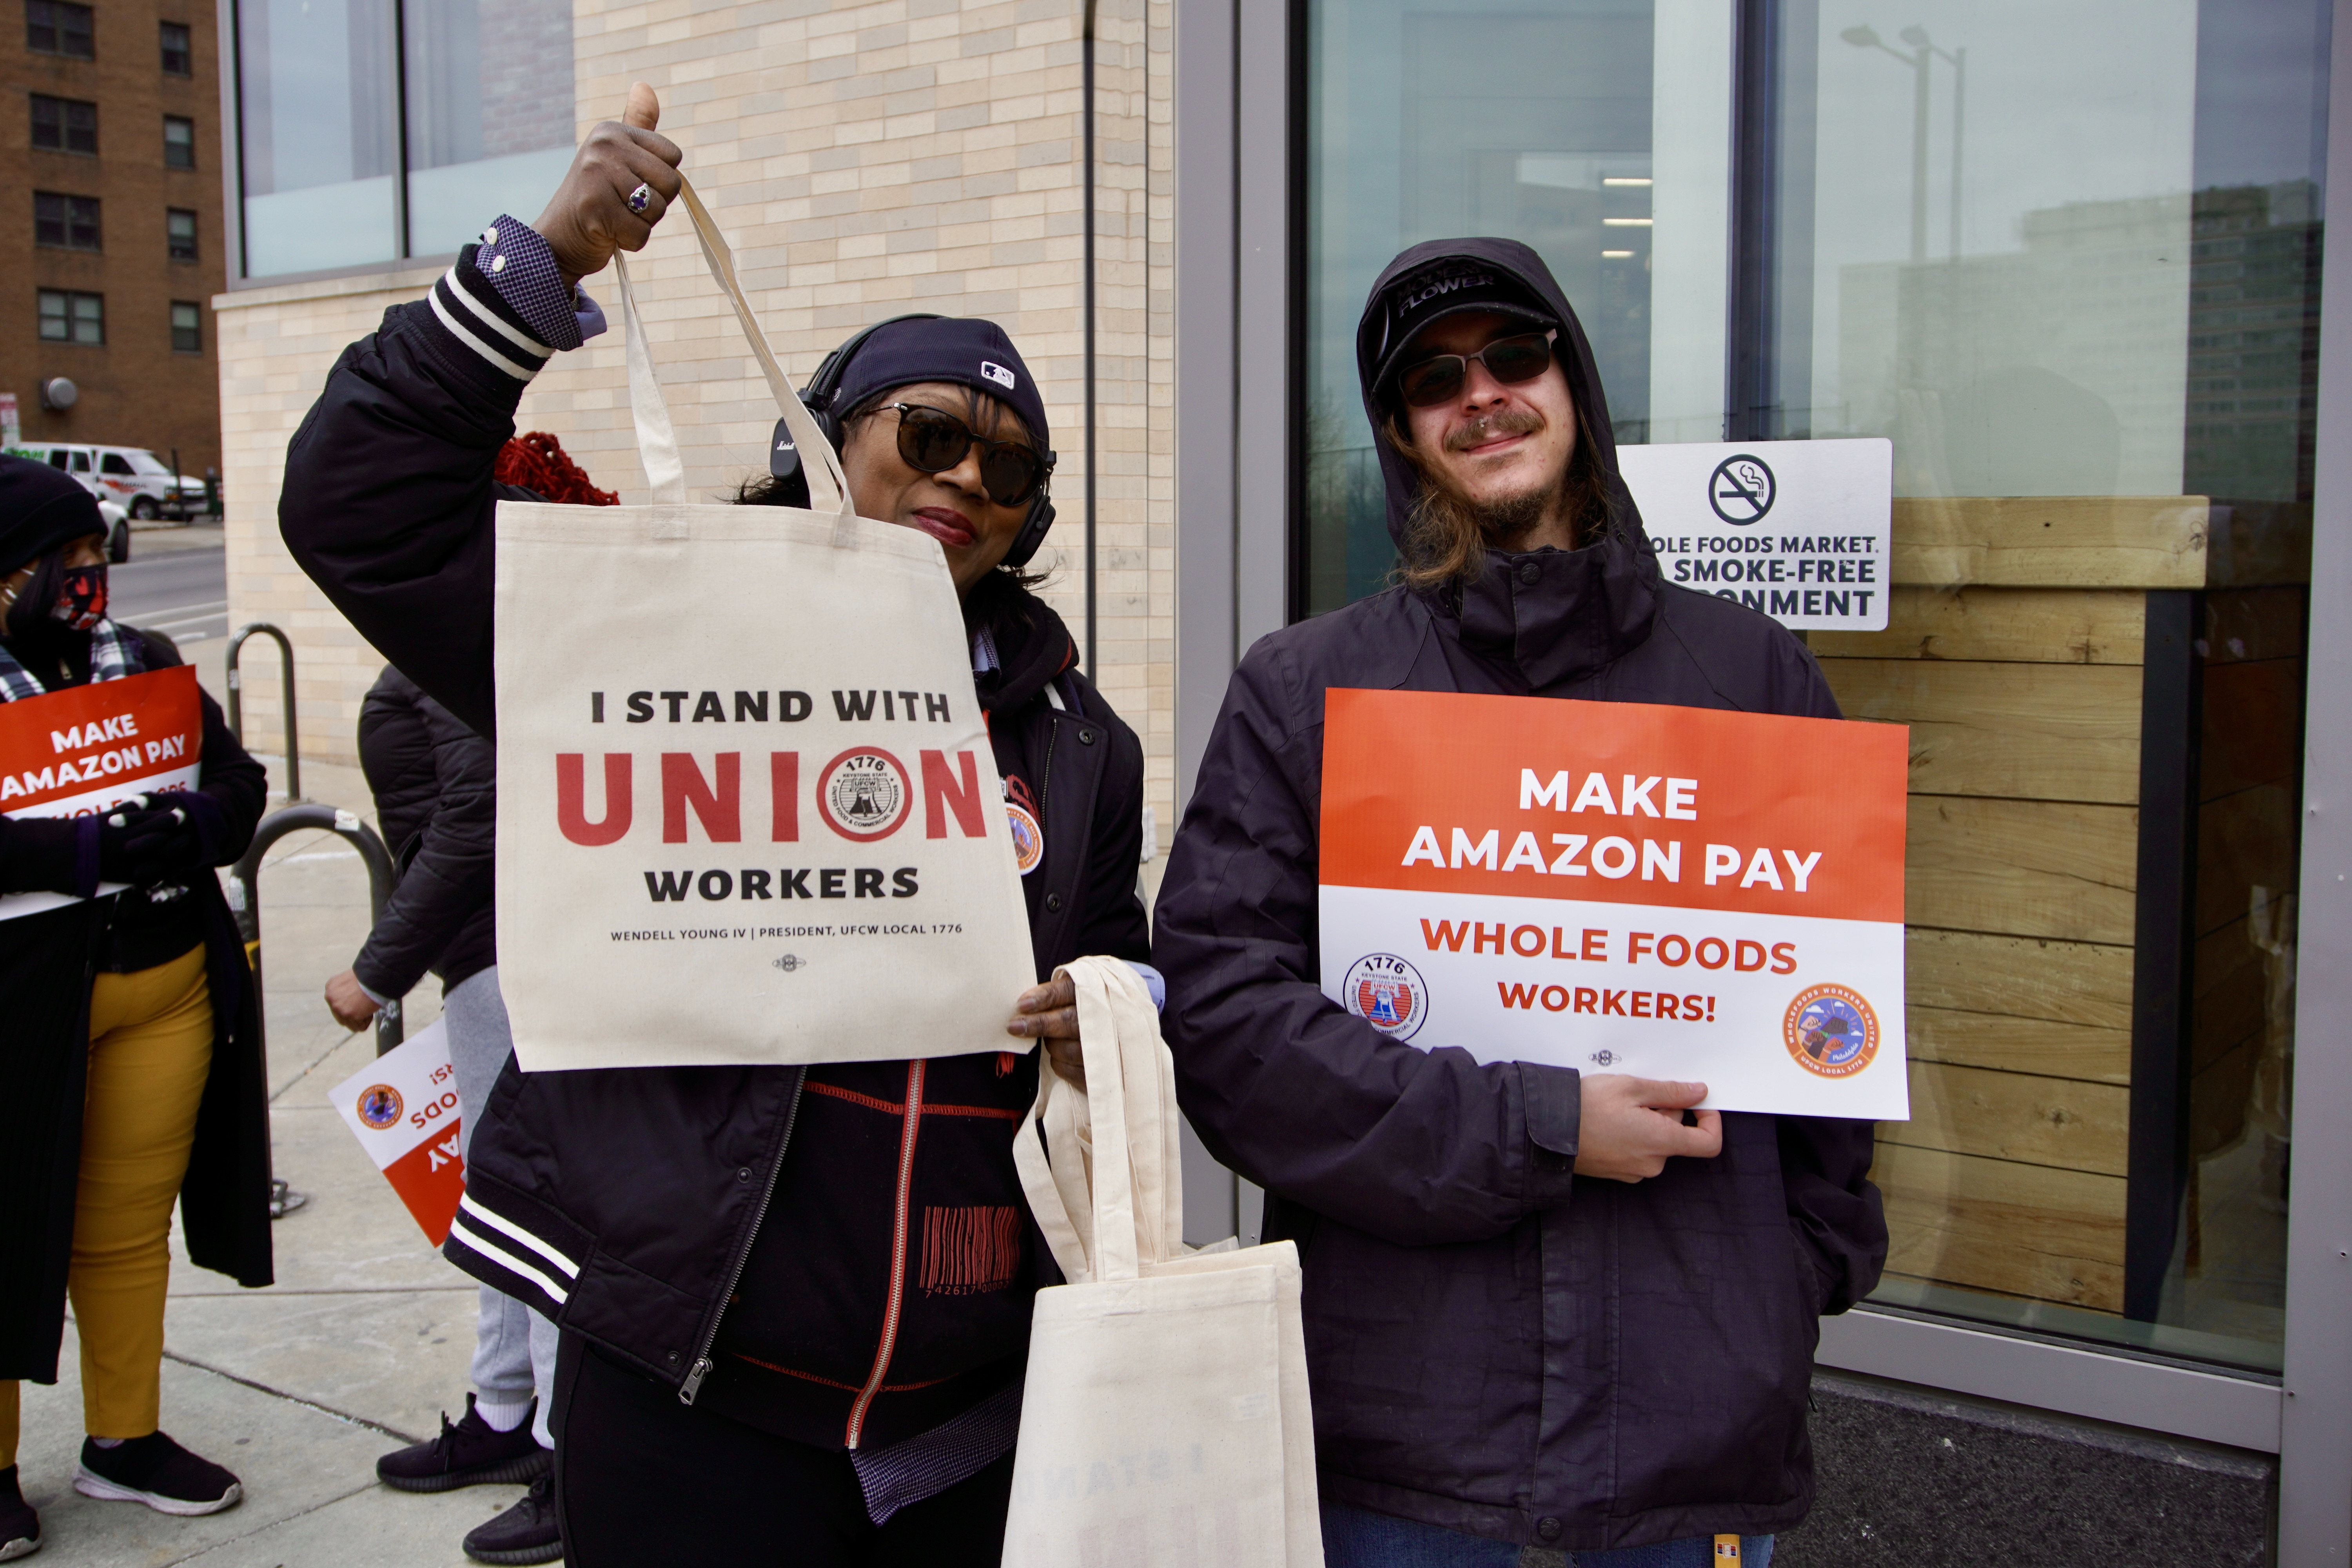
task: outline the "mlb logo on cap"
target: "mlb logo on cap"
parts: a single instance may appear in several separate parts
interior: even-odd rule
[[[982,361],[979,373],[986,379],[1011,390],[1016,384],[1016,377],[1011,370],[992,362]]]

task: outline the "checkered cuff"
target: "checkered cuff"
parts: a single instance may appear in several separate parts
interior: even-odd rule
[[[474,261],[491,288],[539,340],[556,351],[574,349],[606,328],[601,310],[576,287],[567,295],[555,259],[542,237],[510,215],[501,215],[484,233]]]

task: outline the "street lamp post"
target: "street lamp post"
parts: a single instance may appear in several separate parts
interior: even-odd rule
[[[1841,39],[1856,47],[1878,49],[1903,63],[1916,73],[1913,128],[1910,257],[1914,264],[1926,261],[1927,233],[1927,173],[1932,61],[1938,55],[1951,64],[1955,72],[1949,231],[1950,255],[1956,262],[1960,257],[1962,141],[1964,123],[1966,48],[1952,52],[1935,46],[1923,26],[1905,27],[1899,37],[1913,47],[1909,52],[1888,45],[1867,24],[1843,29]]]

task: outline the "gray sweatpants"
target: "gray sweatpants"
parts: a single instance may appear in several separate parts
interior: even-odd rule
[[[519,1405],[538,1395],[533,1432],[541,1447],[552,1447],[548,1421],[558,1335],[554,1325],[540,1314],[488,1285],[478,1287],[477,1345],[469,1370],[481,1403]],[[472,975],[445,994],[443,1012],[460,1104],[460,1152],[468,1153],[477,1119],[513,1047],[511,1029],[499,984],[496,966]]]

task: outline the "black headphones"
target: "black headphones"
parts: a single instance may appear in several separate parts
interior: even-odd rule
[[[817,426],[837,453],[843,449],[845,434],[841,418],[834,405],[847,365],[866,342],[882,328],[903,321],[945,319],[935,313],[913,313],[891,317],[863,329],[826,356],[800,396]],[[1055,454],[1045,453],[1049,474],[1040,484],[1021,529],[1000,564],[1016,568],[1025,565],[1034,556],[1055,521],[1055,511],[1050,494],[1050,471]],[[807,508],[810,496],[803,463],[784,421],[778,420],[772,438],[770,473],[784,483],[785,503]]]

